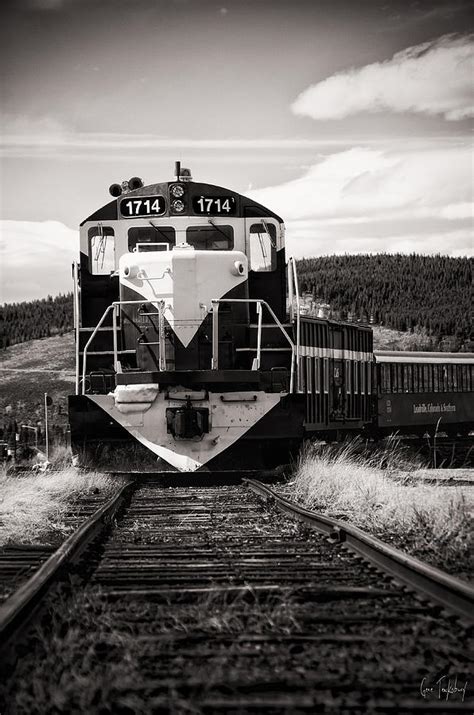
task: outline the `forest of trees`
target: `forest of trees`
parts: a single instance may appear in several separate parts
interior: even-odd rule
[[[50,296],[44,299],[18,303],[0,305],[0,348],[5,348],[10,345],[27,341],[34,339],[48,337],[66,332],[73,328],[73,304],[72,294],[61,295],[54,298]]]
[[[301,292],[311,293],[316,301],[329,303],[334,317],[345,319],[350,315],[354,320],[371,321],[377,324],[403,331],[425,331],[434,339],[430,349],[472,350],[474,346],[470,339],[471,309],[472,259],[439,256],[375,254],[331,256],[298,260],[298,272]],[[57,296],[59,297],[0,306],[0,347],[4,348],[12,344],[67,332],[73,328],[73,303],[71,294]]]
[[[426,330],[433,339],[433,349],[473,349],[470,341],[471,317],[471,293],[473,260],[464,257],[454,258],[445,256],[401,255],[378,254],[374,255],[345,255],[303,259],[298,262],[300,290],[310,292],[317,301],[326,302],[345,320],[350,314],[354,320],[368,320],[372,317],[374,323],[403,331]]]

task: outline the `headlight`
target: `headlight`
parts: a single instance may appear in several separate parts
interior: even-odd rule
[[[171,195],[176,198],[179,198],[183,196],[185,192],[183,186],[179,184],[178,184],[171,186],[170,191]]]
[[[179,213],[183,212],[185,207],[184,202],[178,199],[172,202],[171,207],[174,212]]]

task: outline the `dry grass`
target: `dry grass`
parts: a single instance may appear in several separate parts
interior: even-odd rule
[[[322,511],[334,517],[345,519],[370,532],[394,541],[416,555],[451,571],[465,575],[474,572],[471,555],[473,542],[470,505],[461,489],[416,483],[416,475],[419,465],[404,462],[402,457],[397,458],[397,445],[392,442],[386,451],[370,454],[358,453],[358,443],[348,443],[342,447],[319,450],[308,446],[300,458],[294,477],[284,488],[287,495],[311,509]]]
[[[0,546],[10,543],[36,543],[50,533],[66,534],[68,530],[64,522],[64,517],[74,501],[88,494],[99,492],[105,496],[116,488],[116,481],[98,473],[83,473],[73,467],[68,467],[60,471],[39,473],[32,472],[17,474],[4,471],[0,475]]]
[[[372,325],[373,332],[374,346],[374,350],[430,350],[434,349],[435,340],[432,339],[424,328],[415,330],[414,332],[400,331],[380,325]]]

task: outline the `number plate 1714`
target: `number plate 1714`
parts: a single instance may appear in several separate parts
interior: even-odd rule
[[[193,198],[193,209],[196,214],[215,215],[234,215],[236,211],[236,201],[235,197],[229,196],[203,196],[205,195]]]
[[[153,196],[151,197],[146,197],[126,198],[121,200],[120,205],[120,209],[121,215],[126,217],[147,216],[154,216],[164,214],[166,206],[164,196]]]

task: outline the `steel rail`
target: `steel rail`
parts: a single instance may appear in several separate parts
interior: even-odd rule
[[[251,479],[243,479],[249,488],[260,496],[273,499],[277,507],[283,512],[319,531],[328,535],[336,541],[342,542],[351,549],[402,583],[453,612],[469,625],[474,623],[474,588],[469,584],[391,546],[353,525],[306,509],[282,497],[261,482]]]
[[[58,548],[26,582],[9,597],[0,607],[0,642],[2,648],[6,645],[7,641],[25,625],[62,569],[73,560],[94,540],[103,527],[111,521],[127,496],[134,486],[134,482],[130,481],[125,484],[72,534]]]

